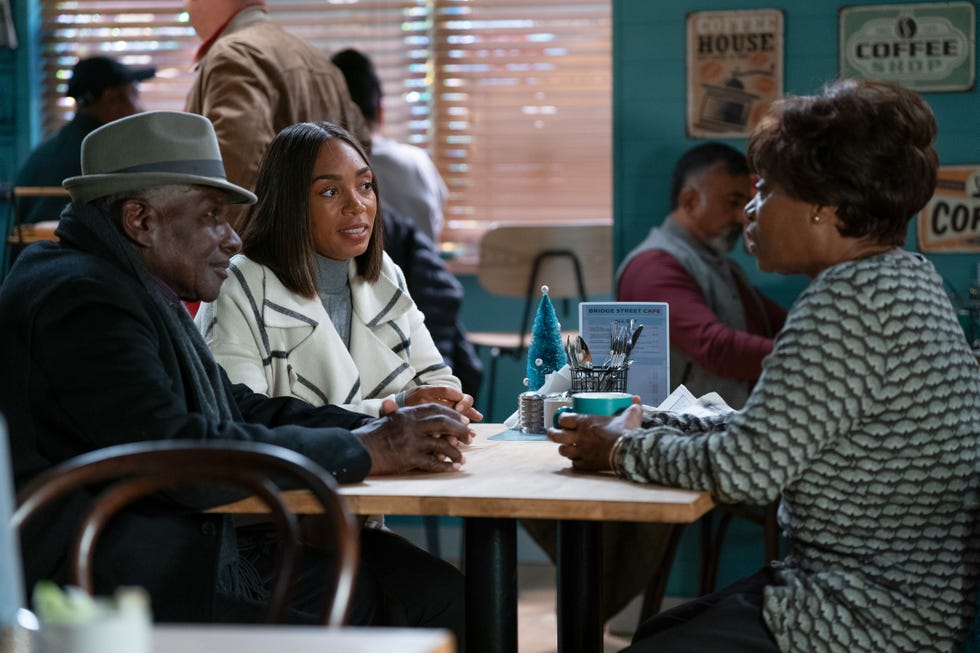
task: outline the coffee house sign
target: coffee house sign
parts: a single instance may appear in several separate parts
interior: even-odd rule
[[[761,118],[771,103],[783,94],[784,23],[782,11],[774,9],[753,10],[692,12],[687,15],[687,135],[696,138],[746,137]]]
[[[922,92],[971,90],[975,77],[974,35],[975,31],[975,10],[972,2],[862,6],[842,8],[840,12],[840,76],[888,81]]]

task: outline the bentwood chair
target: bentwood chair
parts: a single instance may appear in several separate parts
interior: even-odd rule
[[[585,302],[589,296],[610,293],[612,285],[612,239],[611,224],[607,223],[540,224],[492,224],[482,237],[479,248],[480,255],[477,272],[478,283],[490,294],[524,298],[523,308],[515,331],[469,332],[468,338],[475,346],[489,349],[490,359],[487,381],[487,402],[482,402],[491,420],[498,359],[505,355],[520,360],[530,343],[532,312],[540,299],[542,285],[548,285],[551,300],[576,298]],[[563,330],[563,338],[569,332]],[[514,397],[523,389],[517,389]]]
[[[158,440],[111,446],[72,458],[44,472],[24,487],[18,495],[18,507],[11,520],[13,528],[21,528],[47,505],[83,488],[94,487],[99,491],[81,522],[69,556],[72,582],[91,594],[93,590],[93,559],[97,542],[113,515],[140,499],[159,492],[192,486],[229,486],[255,496],[267,506],[280,537],[279,566],[267,616],[269,622],[282,622],[290,594],[290,583],[299,553],[299,525],[296,515],[289,511],[279,496],[280,485],[308,490],[321,505],[326,519],[317,522],[335,546],[335,562],[323,580],[327,599],[324,622],[332,626],[344,625],[347,616],[359,554],[358,528],[336,490],[336,482],[320,466],[301,454],[282,447],[261,443],[228,441],[219,443],[175,440]]]

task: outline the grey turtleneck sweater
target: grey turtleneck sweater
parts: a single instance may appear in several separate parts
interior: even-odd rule
[[[348,348],[350,347],[350,336],[352,313],[352,302],[348,274],[349,261],[338,261],[316,254],[319,293],[320,299],[336,330]]]

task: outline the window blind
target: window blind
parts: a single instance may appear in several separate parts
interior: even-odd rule
[[[352,46],[370,55],[385,88],[385,135],[428,149],[450,189],[443,240],[474,244],[489,221],[564,222],[611,220],[611,0],[269,0],[270,15],[288,29],[327,54]],[[77,58],[100,54],[114,57],[131,66],[157,66],[157,76],[140,84],[147,109],[181,110],[194,75],[192,59],[199,41],[176,2],[161,0],[42,0],[43,131],[50,134],[74,113],[73,100],[63,97],[67,79]]]
[[[506,0],[484,1],[448,0],[436,3],[433,31],[435,159],[451,191],[445,239],[474,242],[489,221],[560,222],[611,220],[611,22],[609,2],[550,0]]]

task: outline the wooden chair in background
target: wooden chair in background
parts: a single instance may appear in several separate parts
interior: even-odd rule
[[[490,358],[486,387],[485,414],[492,420],[498,358],[505,355],[520,359],[530,343],[532,314],[540,297],[540,287],[547,284],[551,300],[576,298],[581,302],[594,295],[612,293],[612,226],[609,222],[541,225],[525,224],[492,224],[484,234],[479,245],[480,257],[477,270],[478,283],[490,294],[524,298],[523,309],[515,331],[471,331],[467,337],[476,346],[490,349]],[[562,333],[577,331],[572,328]]]
[[[52,197],[64,197],[66,204],[69,200],[69,192],[60,186],[48,187],[17,187],[5,187],[0,194],[0,198],[9,205],[5,221],[3,249],[0,253],[0,281],[2,281],[16,254],[28,244],[42,240],[58,240],[54,234],[59,216],[55,214],[43,222],[35,223],[24,223],[22,200],[29,198]]]
[[[179,487],[209,485],[233,486],[259,498],[269,509],[280,536],[279,567],[268,612],[268,622],[282,622],[287,606],[294,567],[299,555],[299,527],[297,518],[280,499],[278,482],[308,490],[323,507],[325,528],[335,544],[335,563],[324,580],[327,600],[324,623],[333,626],[343,625],[347,617],[359,555],[359,529],[336,490],[336,484],[326,471],[303,455],[282,447],[260,443],[227,441],[219,443],[173,440],[158,440],[112,446],[77,456],[44,472],[22,489],[18,496],[18,507],[11,520],[13,528],[21,528],[44,507],[56,500],[85,487],[96,486],[101,489],[82,520],[70,554],[72,582],[89,593],[93,591],[92,569],[95,546],[106,525],[113,515],[138,500],[154,493]]]

